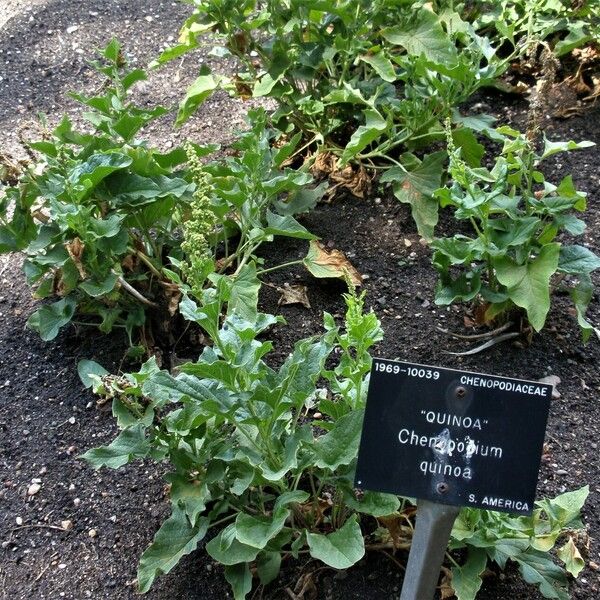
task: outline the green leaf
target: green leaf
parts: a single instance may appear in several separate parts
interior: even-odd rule
[[[257,276],[256,266],[253,262],[244,266],[232,282],[228,307],[228,314],[235,314],[245,320],[252,322],[256,320],[257,314],[258,293],[260,289],[260,282]]]
[[[238,513],[235,521],[236,539],[243,544],[260,549],[264,549],[268,542],[282,530],[290,511],[283,508],[275,512],[271,517],[265,516],[253,516],[242,512]]]
[[[574,49],[582,46],[594,38],[587,30],[586,23],[582,22],[578,23],[569,23],[569,28],[567,36],[562,40],[558,41],[554,48],[554,52],[557,57],[561,57],[570,52]]]
[[[397,496],[391,494],[368,491],[364,492],[361,498],[357,499],[352,491],[345,495],[345,502],[348,507],[362,513],[371,515],[375,517],[380,517],[390,515],[396,512],[400,506],[400,501]]]
[[[543,327],[550,307],[550,278],[557,271],[559,258],[560,244],[552,243],[544,246],[536,258],[524,265],[517,265],[508,257],[504,256],[495,260],[494,264],[498,281],[507,288],[507,293],[510,299],[518,306],[526,310],[528,319],[534,329],[539,332]]]
[[[206,551],[215,560],[224,565],[232,565],[254,561],[261,549],[243,544],[235,538],[235,524],[231,524],[223,530],[214,538],[206,544]]]
[[[585,318],[588,306],[593,296],[594,287],[589,274],[584,274],[579,277],[580,280],[575,288],[571,290],[570,295],[576,309],[577,320],[581,330],[583,343],[586,344],[594,331],[593,325]]]
[[[477,141],[477,139],[471,129],[464,127],[452,130],[452,137],[456,146],[461,148],[461,156],[468,165],[475,168],[481,166],[481,160],[485,153],[485,147]]]
[[[362,61],[370,65],[383,80],[391,83],[395,82],[397,78],[394,66],[390,60],[385,56],[383,52],[378,52],[376,53],[363,55],[359,57]]]
[[[600,267],[600,258],[590,250],[585,247],[577,245],[570,245],[566,246],[561,246],[559,258],[558,269],[561,272],[571,274],[589,274]]]
[[[260,553],[257,559],[257,571],[261,584],[265,586],[276,579],[279,574],[281,565],[281,553],[277,551],[267,552],[266,551]]]
[[[328,182],[325,181],[313,188],[305,187],[292,191],[285,200],[275,201],[273,204],[279,214],[286,215],[294,215],[308,212],[314,208],[319,200],[323,197],[328,187]]]
[[[151,586],[156,576],[167,573],[178,563],[181,558],[196,549],[198,543],[206,534],[209,524],[209,520],[205,518],[200,519],[195,526],[192,526],[184,511],[174,504],[171,516],[162,525],[156,534],[152,543],[145,551],[141,557],[137,575],[139,590],[143,593],[147,592]]]
[[[387,122],[377,110],[373,109],[368,109],[363,112],[365,119],[365,124],[358,127],[352,135],[341,156],[340,161],[341,165],[343,165],[353,158],[362,150],[381,136],[388,126]]]
[[[173,196],[178,198],[193,191],[194,186],[181,178],[162,175],[151,177],[145,177],[131,173],[120,173],[110,178],[107,182],[110,202],[118,206],[124,204],[136,207],[160,198]]]
[[[585,567],[585,562],[582,557],[580,552],[573,540],[573,537],[569,536],[568,540],[562,547],[558,549],[557,554],[558,558],[565,563],[566,570],[574,577],[577,578],[582,569]]]
[[[433,13],[426,9],[421,9],[414,18],[401,25],[383,30],[382,35],[387,41],[405,48],[409,55],[418,57],[423,54],[429,61],[442,64],[455,63],[457,59],[456,48],[442,27],[437,16]]]
[[[127,167],[131,164],[132,160],[129,156],[118,152],[109,152],[92,154],[85,162],[78,165],[70,172],[68,180],[72,184],[85,184],[86,189],[94,187],[103,179],[114,172]]]
[[[397,199],[401,202],[410,204],[412,215],[420,235],[428,240],[432,239],[435,226],[438,220],[438,200],[432,197],[435,191],[440,187],[446,153],[442,151],[428,155],[412,169],[396,167],[387,170],[381,178],[381,183],[392,182],[393,192]]]
[[[145,430],[144,426],[140,424],[123,430],[116,439],[107,446],[92,449],[83,454],[82,458],[88,462],[94,469],[98,469],[103,466],[114,469],[118,468],[137,458],[144,458],[150,450],[150,443],[145,434]]]
[[[470,546],[467,559],[464,565],[458,567],[453,566],[451,570],[452,574],[452,579],[451,584],[456,594],[457,600],[475,600],[477,594],[482,584],[481,576],[485,569],[487,562],[487,554],[483,549],[471,547]]]
[[[356,515],[352,515],[346,522],[342,528],[328,535],[317,534],[307,532],[306,535],[311,556],[336,569],[345,569],[350,567],[360,560],[365,554],[364,542],[360,526],[357,521]]]
[[[105,278],[104,280],[100,281],[87,280],[80,283],[79,287],[85,291],[89,296],[96,297],[105,295],[111,292],[115,287],[118,277],[117,273],[110,272]]]
[[[225,578],[232,588],[234,600],[244,600],[252,588],[252,575],[248,563],[237,564],[225,566],[224,572]]]
[[[553,562],[548,554],[529,549],[528,551],[518,555],[515,558],[519,565],[519,569],[525,581],[538,586],[543,596],[547,598],[561,600],[569,600],[568,585],[568,580],[563,570]]]
[[[182,125],[191,115],[213,92],[219,86],[219,80],[214,77],[210,74],[201,74],[188,89],[185,96],[180,103],[175,123],[176,127]]]
[[[589,494],[589,486],[587,485],[579,489],[563,493],[553,499],[545,499],[535,503],[543,509],[550,518],[556,521],[562,526],[567,526],[579,518],[581,510]]]
[[[280,235],[294,238],[305,239],[316,239],[316,237],[305,228],[293,217],[289,215],[283,216],[279,215],[268,210],[266,216],[268,226],[264,229],[267,235]]]
[[[314,465],[319,468],[328,469],[334,472],[339,466],[350,464],[357,456],[359,442],[364,414],[364,410],[355,410],[348,413],[336,421],[333,429],[328,433],[317,438],[314,444],[315,456]]]
[[[544,137],[544,149],[540,160],[543,160],[557,153],[595,146],[595,143],[590,141],[585,141],[579,142],[571,141],[563,142],[565,141],[553,142]]]
[[[75,313],[76,303],[74,298],[70,297],[66,297],[52,304],[42,306],[31,315],[27,321],[27,326],[37,332],[44,341],[48,341],[54,339],[57,335],[61,327],[69,323]]]
[[[198,517],[206,509],[206,505],[211,499],[211,495],[207,485],[203,482],[198,480],[190,480],[190,477],[176,473],[169,473],[166,477],[167,481],[171,484],[170,494],[171,502],[185,511],[191,525],[196,525]]]
[[[77,368],[78,374],[85,388],[90,388],[94,385],[95,381],[91,376],[101,377],[108,375],[108,371],[99,364],[92,360],[83,359],[78,362]]]

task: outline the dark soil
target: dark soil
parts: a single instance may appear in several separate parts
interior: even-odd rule
[[[20,256],[1,256],[0,265],[0,591],[3,599],[34,599],[135,598],[134,581],[138,558],[169,511],[160,467],[151,462],[95,473],[76,457],[89,448],[111,441],[117,429],[109,412],[98,411],[92,395],[80,384],[75,367],[81,358],[95,358],[111,371],[119,368],[126,345],[124,338],[68,329],[54,341],[46,344],[24,326],[34,306],[20,270]],[[600,564],[600,478],[597,465],[600,430],[596,400],[600,387],[600,346],[595,338],[584,348],[566,297],[556,296],[546,329],[525,349],[504,344],[476,357],[453,357],[444,352],[466,349],[466,345],[437,332],[436,327],[462,331],[464,308],[441,309],[433,304],[435,277],[430,261],[430,250],[420,242],[407,209],[391,198],[373,196],[365,201],[348,196],[322,205],[304,218],[304,224],[327,244],[343,251],[366,278],[367,299],[381,318],[386,337],[376,350],[377,355],[534,380],[550,374],[559,376],[561,399],[553,400],[537,496],[550,496],[588,484],[591,492],[583,514],[591,539],[588,560]],[[96,86],[83,60],[115,34],[124,40],[132,56],[142,64],[154,57],[169,34],[174,36],[188,9],[172,2],[56,0],[40,3],[9,20],[0,34],[0,121],[6,148],[18,153],[16,127],[43,109],[55,120],[64,110],[75,111],[64,95],[69,89]],[[372,554],[351,570],[338,573],[313,563],[288,563],[279,580],[257,597],[283,599],[303,574],[312,572],[318,598],[388,599],[398,595],[403,575],[397,564],[381,554]],[[307,284],[312,309],[277,305],[278,293],[265,286],[262,310],[282,314],[288,322],[271,333],[279,357],[283,357],[299,337],[321,331],[322,311],[342,315],[341,284],[317,281],[299,269],[274,273],[269,282]],[[159,578],[147,598],[159,600],[219,599],[231,596],[219,567],[201,549],[183,560],[170,574]],[[218,95],[181,131],[172,134],[169,120],[158,124],[150,135],[164,145],[190,135],[195,140],[227,142],[245,107]],[[584,243],[600,252],[600,209],[599,150],[595,148],[559,157],[545,169],[554,181],[571,172],[579,188],[589,193],[588,228]],[[156,74],[138,93],[148,101],[173,104],[194,74],[201,52]],[[536,589],[524,583],[511,568],[504,574],[490,574],[478,599],[541,599]],[[589,139],[600,143],[600,109],[592,108],[578,118],[548,123],[547,134],[555,139]],[[521,99],[493,95],[480,97],[470,111],[496,113],[502,121],[523,124],[525,105]],[[600,597],[600,573],[587,567],[572,587],[572,597],[581,600]],[[301,243],[276,243],[264,253],[269,265],[299,258],[306,249]],[[591,322],[600,324],[600,303],[596,294],[588,312]],[[451,220],[444,214],[439,231],[451,232]],[[40,482],[41,490],[31,497],[26,494],[31,483]],[[70,531],[61,530],[61,521],[72,521]],[[70,25],[80,26],[73,34],[65,33]],[[396,559],[404,564],[406,556],[399,552]]]

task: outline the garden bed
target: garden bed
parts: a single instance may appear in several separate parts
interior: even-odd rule
[[[1,542],[0,591],[5,598],[134,598],[137,560],[170,510],[160,469],[153,463],[95,472],[76,456],[114,438],[116,428],[110,412],[99,410],[91,393],[82,387],[75,367],[81,358],[95,359],[113,372],[120,367],[126,347],[125,337],[66,328],[54,341],[46,344],[24,326],[35,304],[20,272],[20,256],[0,256],[0,532]],[[590,484],[590,494],[583,513],[591,539],[588,566],[572,587],[572,598],[587,599],[600,595],[600,474],[597,464],[600,429],[598,407],[600,347],[596,338],[583,347],[567,297],[556,298],[545,329],[526,348],[503,344],[476,356],[460,358],[446,353],[468,347],[438,330],[463,330],[463,307],[441,308],[432,302],[436,277],[429,248],[421,243],[408,208],[391,197],[374,193],[365,200],[346,195],[320,205],[301,220],[326,246],[342,250],[364,277],[368,303],[380,317],[385,336],[373,355],[528,379],[560,376],[559,397],[552,402],[538,489],[539,498]],[[135,51],[144,63],[159,49],[149,33],[165,38],[175,32],[186,9],[159,4],[150,12],[147,3],[135,2],[98,9],[95,2],[48,2],[30,26],[28,12],[14,16],[1,33],[0,46],[14,58],[22,53],[0,94],[1,130],[9,129],[14,118],[16,90],[23,101],[22,120],[45,108],[54,119],[64,111],[64,91],[79,87],[79,76],[88,72],[71,46],[62,49],[78,63],[73,68],[51,67],[50,85],[35,65],[19,71],[34,44],[54,29],[66,37],[65,28],[83,18],[79,15],[99,10],[101,15],[86,20],[75,34],[82,36],[112,22],[113,34],[125,34],[143,45]],[[322,331],[322,311],[343,315],[342,283],[317,281],[299,267],[270,274],[262,291],[261,310],[283,316],[288,324],[269,331],[278,359],[284,359],[298,338]],[[337,572],[314,562],[287,561],[279,579],[262,592],[262,598],[288,598],[299,580],[314,584],[314,596],[307,590],[305,598],[391,598],[399,592],[406,555],[399,551],[393,559],[373,552],[348,572]],[[171,573],[157,579],[148,599],[221,599],[230,593],[219,566],[200,549],[183,559]],[[578,188],[588,193],[586,246],[600,252],[600,151],[597,147],[549,160],[545,168],[557,179],[571,172]],[[239,106],[224,96],[216,96],[177,134],[198,141],[228,141],[233,114],[242,114]],[[600,143],[600,107],[590,107],[578,117],[550,121],[545,130],[551,139],[585,139]],[[492,113],[504,122],[522,126],[527,103],[513,96],[482,95],[464,111]],[[490,573],[478,599],[542,597],[510,569],[501,575]],[[267,267],[303,257],[307,242],[293,240],[262,246]],[[280,287],[289,282],[307,285],[311,308],[278,305]],[[172,66],[160,74],[160,85],[147,87],[151,101],[161,101],[177,68]],[[597,291],[587,312],[591,323],[600,323],[600,304]],[[163,144],[169,141],[166,126],[159,124],[152,135]],[[451,233],[447,215],[442,215],[439,231]],[[29,78],[28,86],[18,86],[13,78]],[[39,482],[39,492],[28,496],[31,484]]]

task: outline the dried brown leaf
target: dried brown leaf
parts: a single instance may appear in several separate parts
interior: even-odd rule
[[[283,287],[278,287],[277,289],[281,294],[278,303],[279,306],[284,305],[297,304],[301,304],[310,310],[311,306],[307,294],[307,286],[303,285],[285,283]]]
[[[73,261],[82,279],[86,279],[87,275],[82,263],[82,258],[83,252],[85,248],[85,244],[76,236],[72,241],[65,244],[65,246],[68,252],[70,257]]]
[[[349,278],[353,285],[358,286],[362,285],[362,276],[346,257],[343,252],[336,249],[328,250],[319,242],[314,240],[310,242],[310,249],[304,261],[306,267],[316,278]]]

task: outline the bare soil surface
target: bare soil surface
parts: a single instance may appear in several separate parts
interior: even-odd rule
[[[99,411],[91,394],[80,384],[75,367],[81,358],[94,358],[110,370],[119,369],[127,342],[119,335],[104,336],[70,327],[51,343],[44,343],[24,325],[35,304],[23,279],[20,256],[0,256],[0,599],[128,599],[136,597],[134,582],[138,558],[168,513],[161,464],[137,463],[116,471],[94,472],[76,457],[89,448],[111,441],[117,431],[110,413]],[[343,250],[366,279],[367,299],[382,320],[386,339],[376,348],[376,355],[534,380],[551,374],[559,376],[561,398],[553,399],[537,496],[551,496],[589,483],[591,493],[583,514],[592,541],[586,559],[600,565],[600,476],[597,464],[600,429],[598,406],[600,345],[596,339],[584,348],[566,296],[556,296],[546,329],[528,347],[498,346],[484,354],[462,358],[445,354],[467,348],[435,329],[463,330],[463,307],[441,309],[432,302],[435,279],[428,248],[421,244],[407,209],[382,193],[363,201],[349,196],[321,205],[302,222],[328,245]],[[42,110],[54,121],[65,111],[81,119],[65,93],[74,89],[93,89],[98,83],[84,62],[113,36],[121,38],[131,59],[146,65],[177,30],[190,8],[176,3],[134,0],[39,0],[33,3],[11,0],[0,9],[11,11],[0,33],[0,127],[3,150],[19,154],[19,132]],[[312,573],[317,599],[385,599],[398,597],[403,571],[386,556],[373,553],[347,572],[338,572],[314,563],[286,563],[280,579],[254,597],[284,600],[301,576]],[[341,284],[317,281],[300,269],[273,273],[269,283],[295,282],[307,285],[312,309],[277,305],[278,293],[265,285],[262,310],[282,314],[289,323],[271,332],[278,355],[284,357],[298,337],[321,331],[322,310],[342,315]],[[154,600],[217,600],[231,596],[221,570],[201,549],[182,560],[171,573],[158,579],[147,598]],[[182,129],[173,132],[168,118],[148,133],[155,143],[167,145],[186,138],[227,143],[235,126],[240,125],[246,106],[219,93]],[[577,186],[589,193],[588,228],[584,242],[600,252],[600,154],[597,148],[560,156],[545,169],[555,179],[572,172]],[[152,75],[150,81],[135,92],[144,102],[175,104],[207,55],[205,49]],[[533,600],[542,596],[511,568],[504,574],[491,573],[478,599],[491,600],[506,598]],[[593,107],[579,117],[548,123],[547,134],[554,139],[588,139],[600,143],[600,107]],[[526,106],[523,100],[491,94],[480,98],[469,110],[496,114],[502,121],[522,125]],[[579,600],[600,598],[600,575],[588,566],[572,586],[572,597]],[[271,244],[265,255],[267,266],[300,257],[307,250],[301,242]],[[600,324],[600,301],[596,292],[588,313],[592,323]],[[452,232],[449,215],[442,215],[441,232]],[[31,497],[27,494],[30,484],[39,483],[41,490]],[[403,564],[407,555],[398,552],[396,559]],[[64,532],[65,520],[73,525]]]

